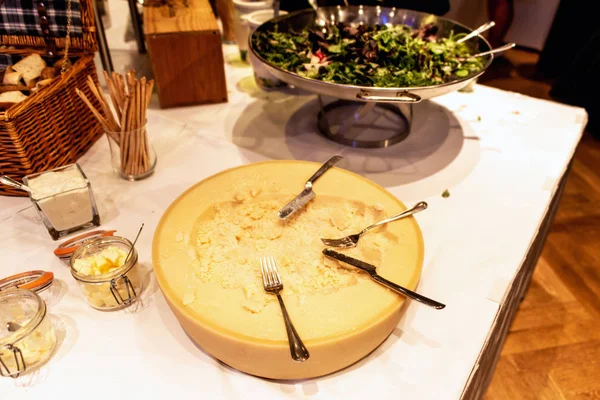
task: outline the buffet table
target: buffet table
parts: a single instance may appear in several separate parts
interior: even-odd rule
[[[254,83],[251,69],[235,61],[235,49],[226,47],[229,103],[167,110],[152,109],[148,125],[159,157],[155,175],[136,183],[125,182],[112,172],[107,142],[102,138],[80,162],[96,195],[104,229],[117,229],[117,234],[133,239],[142,223],[146,225],[136,247],[146,273],[146,287],[139,302],[120,312],[99,312],[88,306],[65,264],[52,254],[57,244],[51,240],[27,198],[0,198],[0,235],[3,275],[42,268],[55,273],[55,285],[41,294],[46,301],[59,339],[55,355],[41,369],[16,379],[0,379],[0,392],[6,399],[51,398],[184,398],[188,397],[217,398],[375,398],[445,399],[478,398],[485,392],[508,327],[529,280],[560,197],[562,185],[587,118],[583,110],[476,85],[472,93],[453,93],[417,105],[411,134],[405,141],[386,149],[355,149],[332,143],[318,134],[315,124],[318,105],[314,96],[260,91]],[[448,305],[439,312],[410,301],[400,324],[377,351],[346,370],[319,379],[297,382],[268,381],[240,373],[210,357],[187,337],[165,302],[152,273],[151,251],[153,231],[166,207],[189,186],[224,169],[267,159],[295,159],[322,162],[336,153],[345,157],[341,166],[377,182],[408,205],[424,199],[430,204],[428,210],[415,216],[424,234],[425,262],[418,291]]]

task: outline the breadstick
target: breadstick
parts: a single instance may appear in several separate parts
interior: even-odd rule
[[[114,117],[114,116],[98,84],[97,86],[89,75],[87,82],[88,86],[100,104],[110,128],[113,131],[118,131],[118,124]]]
[[[115,111],[117,115],[117,121],[121,121],[121,111],[123,106],[122,102],[122,98],[118,95],[117,90],[113,82],[108,73],[104,70],[104,76],[109,90],[109,94]]]
[[[143,171],[147,171],[149,167],[148,164],[148,159],[149,157],[146,151],[147,134],[146,127],[146,115],[147,99],[146,92],[147,86],[146,79],[144,76],[141,80],[141,90],[140,94],[141,108],[140,117],[141,127],[141,163]]]
[[[76,94],[81,98],[101,124],[106,133],[110,136],[114,138],[114,137],[110,128],[109,130],[109,125],[105,118],[101,115],[101,114],[93,105],[87,97],[81,90],[77,89],[76,90]]]

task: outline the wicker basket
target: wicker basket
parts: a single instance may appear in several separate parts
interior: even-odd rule
[[[0,113],[0,175],[7,175],[19,181],[26,175],[40,172],[73,163],[85,153],[103,133],[102,127],[75,93],[76,88],[82,90],[92,101],[96,101],[86,83],[87,75],[98,81],[93,55],[97,48],[92,0],[77,0],[81,14],[81,35],[71,38],[69,57],[73,62],[73,66],[47,86],[32,94],[25,100]],[[0,35],[0,45],[15,47],[0,49],[0,54],[24,55],[36,52],[59,60],[64,53],[65,38],[58,35],[49,35],[42,37],[23,35]],[[24,192],[0,184],[0,195],[25,196]]]

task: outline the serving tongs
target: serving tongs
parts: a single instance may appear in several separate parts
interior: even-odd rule
[[[322,253],[326,256],[353,266],[367,272],[371,277],[374,280],[380,284],[398,293],[438,310],[445,308],[445,304],[443,304],[412,291],[394,283],[384,278],[377,274],[375,266],[365,262],[346,255],[329,249],[324,249]]]
[[[459,61],[465,61],[474,58],[482,57],[494,54],[503,52],[511,49],[515,47],[517,45],[514,43],[509,43],[505,45],[488,51],[487,51],[461,58],[458,58]]]
[[[488,30],[495,26],[495,22],[493,21],[489,21],[484,24],[470,33],[456,41],[455,44],[459,44],[465,42],[474,37],[475,37]]]
[[[455,45],[465,42],[473,38],[478,36],[482,33],[490,29],[495,26],[495,21],[488,21],[470,33],[456,41]],[[459,58],[460,61],[464,61],[469,59],[481,57],[506,51],[512,48],[517,44],[513,43],[509,43],[505,45],[488,51],[479,53],[463,58]]]

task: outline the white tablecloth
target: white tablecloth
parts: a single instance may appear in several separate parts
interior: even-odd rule
[[[105,138],[98,142],[80,162],[93,185],[105,229],[116,229],[120,235],[133,238],[142,222],[146,225],[137,245],[141,261],[148,272],[149,285],[136,309],[104,313],[89,308],[65,265],[51,254],[56,245],[44,230],[28,200],[0,197],[0,242],[2,275],[36,269],[53,270],[56,282],[44,295],[60,340],[55,354],[40,370],[15,380],[0,379],[1,399],[94,398],[305,398],[458,399],[471,373],[499,307],[543,219],[556,186],[573,155],[587,118],[583,110],[478,86],[473,93],[454,93],[418,106],[411,136],[404,142],[387,149],[365,150],[348,148],[332,143],[315,133],[316,105],[313,97],[262,93],[252,84],[251,71],[234,63],[227,66],[230,103],[150,112],[150,123],[159,158],[156,173],[149,179],[135,183],[124,182],[112,173]],[[431,207],[416,216],[424,234],[426,255],[419,291],[448,305],[440,312],[412,302],[397,328],[383,345],[361,362],[343,371],[321,379],[289,383],[267,381],[234,371],[208,356],[187,337],[166,304],[151,273],[151,249],[153,230],[166,207],[189,186],[223,169],[273,157],[323,161],[335,153],[345,156],[343,167],[368,176],[408,204],[425,199]],[[448,188],[450,198],[440,196]]]

